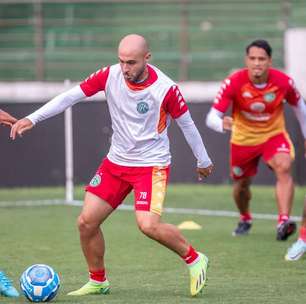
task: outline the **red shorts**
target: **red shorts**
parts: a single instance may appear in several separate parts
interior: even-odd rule
[[[241,178],[254,176],[257,172],[257,168],[261,156],[266,163],[277,153],[289,153],[294,159],[294,148],[289,137],[286,134],[282,133],[268,139],[267,141],[259,145],[251,146],[244,146],[238,145],[231,143],[231,174],[232,178],[236,180]]]
[[[134,189],[135,210],[148,211],[161,215],[165,196],[169,173],[169,166],[159,167],[135,167],[116,165],[106,158],[102,162],[95,175],[85,190],[94,194],[102,199],[112,206],[114,209],[118,207],[129,193]]]

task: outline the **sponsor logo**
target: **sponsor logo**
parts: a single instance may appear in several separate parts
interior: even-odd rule
[[[147,102],[143,101],[139,102],[137,105],[137,109],[138,113],[143,114],[147,113],[149,109],[149,106]]]
[[[137,202],[136,200],[136,205],[148,205],[148,201],[144,201],[138,200]]]
[[[101,182],[101,176],[98,174],[97,174],[91,179],[90,184],[90,186],[95,187],[97,187]]]
[[[266,107],[265,104],[264,104],[260,102],[255,102],[250,105],[250,109],[255,112],[262,112],[264,111]]]
[[[243,171],[240,167],[236,166],[235,165],[232,169],[233,174],[238,177],[242,176],[243,175]]]
[[[244,91],[246,92],[243,92],[242,96],[245,98],[252,98],[253,97],[251,93],[248,91]]]
[[[272,93],[266,93],[264,96],[264,100],[269,103],[274,101],[276,97],[275,93],[271,92]]]
[[[268,121],[271,117],[272,116],[268,113],[250,113],[245,111],[241,111],[241,114],[247,119],[253,121]]]
[[[289,148],[285,146],[287,145],[284,143],[279,147],[277,148],[277,152],[289,152]]]

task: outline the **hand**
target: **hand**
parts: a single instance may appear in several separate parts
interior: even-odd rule
[[[228,130],[230,131],[232,130],[233,122],[233,118],[229,116],[225,116],[223,119],[223,128],[224,130]]]
[[[13,140],[15,140],[17,134],[20,136],[22,136],[23,133],[33,128],[34,125],[33,124],[29,119],[26,118],[22,118],[24,119],[19,120],[13,125],[11,130],[10,137]]]
[[[12,126],[16,121],[17,123],[17,119],[12,116],[6,112],[2,110],[0,110],[0,124],[6,125],[8,126]]]
[[[205,178],[209,176],[212,172],[214,167],[212,163],[211,165],[205,168],[199,168],[199,167],[197,168],[198,178],[199,181],[203,180],[203,178]]]

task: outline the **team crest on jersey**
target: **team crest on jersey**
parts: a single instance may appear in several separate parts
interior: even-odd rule
[[[97,187],[101,182],[101,176],[98,174],[96,174],[92,179],[90,182],[90,186],[95,187]]]
[[[235,165],[232,169],[233,174],[238,177],[242,176],[243,175],[243,171],[240,167],[236,166]]]
[[[144,114],[148,112],[149,108],[149,106],[147,102],[143,101],[142,101],[138,103],[137,106],[137,110],[140,114]]]
[[[269,103],[274,101],[276,97],[275,93],[271,92],[270,93],[266,93],[264,96],[264,100]]]

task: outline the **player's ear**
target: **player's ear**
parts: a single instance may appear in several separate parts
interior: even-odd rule
[[[151,53],[149,52],[147,53],[146,53],[145,57],[145,61],[149,61],[151,57]]]
[[[246,59],[248,59],[248,55],[246,54],[244,57],[244,63],[247,67],[248,60]]]

